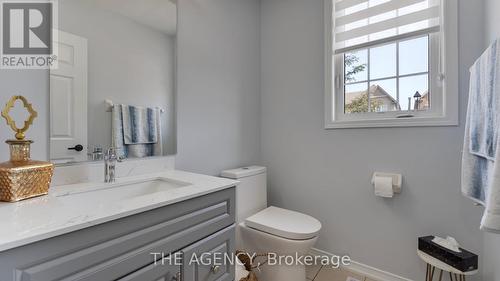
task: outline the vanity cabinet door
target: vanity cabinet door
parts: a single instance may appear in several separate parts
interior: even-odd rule
[[[181,270],[180,266],[165,264],[159,262],[155,264],[154,263],[127,276],[117,280],[119,281],[180,281],[180,270]]]
[[[202,240],[182,250],[183,261],[182,272],[182,281],[233,281],[235,277],[234,273],[235,269],[231,261],[235,252],[235,226],[233,225]]]

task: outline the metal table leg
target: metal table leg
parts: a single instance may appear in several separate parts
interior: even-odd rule
[[[426,281],[433,281],[434,279],[434,274],[436,270],[437,269],[433,266],[429,264],[427,264],[426,269]],[[458,274],[454,274],[450,272],[449,273],[450,281],[466,281],[466,276],[464,275]],[[440,270],[439,277],[438,281],[442,281],[444,272],[444,270],[438,269]]]

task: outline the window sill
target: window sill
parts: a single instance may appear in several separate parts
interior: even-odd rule
[[[325,123],[325,129],[340,129],[363,128],[379,128],[402,127],[424,127],[455,126],[459,126],[458,118],[440,117],[412,117],[410,118],[398,118],[376,119],[369,119],[347,120],[327,120]]]

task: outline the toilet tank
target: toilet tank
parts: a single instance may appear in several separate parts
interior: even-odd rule
[[[237,180],[241,182],[236,188],[236,222],[238,223],[242,222],[247,218],[256,213],[266,208],[267,208],[267,175],[265,167],[257,166],[250,166],[224,171],[220,174],[223,177]]]

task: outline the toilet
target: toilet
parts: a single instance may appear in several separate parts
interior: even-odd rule
[[[255,166],[241,168],[223,171],[220,176],[237,180],[241,182],[236,188],[236,220],[238,225],[236,229],[236,248],[251,253],[274,253],[273,265],[263,265],[257,273],[260,281],[306,281],[305,266],[300,264],[285,262],[285,256],[302,256],[307,254],[317,241],[322,224],[316,219],[308,215],[293,211],[272,206],[267,207],[267,176],[265,167]],[[277,264],[279,257],[283,257],[281,264]]]

